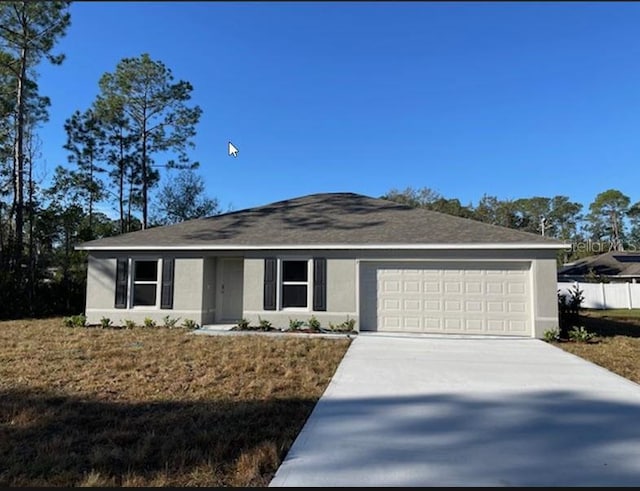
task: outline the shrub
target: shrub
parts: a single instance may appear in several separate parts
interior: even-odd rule
[[[569,327],[573,325],[577,322],[579,315],[579,311],[584,300],[583,291],[579,289],[578,285],[574,284],[568,293],[562,293],[559,289],[557,293],[558,302],[559,324],[559,334],[561,338],[566,339],[568,336]]]
[[[289,329],[292,330],[299,330],[303,325],[304,327],[304,321],[296,319],[289,319]]]
[[[148,317],[147,316],[144,320],[144,326],[148,328],[151,328],[156,327],[156,323],[152,318]]]
[[[84,327],[86,323],[86,316],[82,314],[78,314],[80,315],[75,315],[63,318],[63,325],[66,327]]]
[[[249,327],[249,322],[247,319],[243,318],[239,320],[237,324],[237,328],[243,330],[247,330]]]
[[[192,330],[199,329],[199,327],[200,327],[198,323],[191,319],[185,319],[181,327]]]
[[[577,327],[579,326],[574,326],[569,332],[569,339],[576,342],[587,342],[593,339],[594,333],[588,332],[583,326]]]
[[[265,319],[261,319],[259,316],[259,328],[266,331],[271,329],[272,327],[272,323],[269,321]]]
[[[330,322],[328,326],[330,331],[337,332],[351,332],[355,331],[355,327],[356,321],[355,319],[351,319],[347,316],[347,320],[343,322],[336,325]]]
[[[104,317],[102,317],[100,321],[101,328],[108,328],[112,326],[113,324],[110,318]]]
[[[135,321],[128,319],[127,318],[124,322],[125,327],[128,329],[132,329],[136,327],[136,325]]]
[[[179,318],[172,318],[168,315],[166,315],[163,319],[163,327],[168,328],[174,328],[179,320]]]
[[[543,334],[543,339],[548,342],[556,341],[560,339],[560,334],[558,329],[556,328],[546,330]]]
[[[311,329],[317,331],[319,331],[321,327],[321,323],[320,322],[315,316],[311,316],[311,317],[307,322],[307,326]]]
[[[352,319],[347,316],[347,320],[337,326],[340,330],[348,332],[355,331],[355,327],[356,321],[355,319]]]

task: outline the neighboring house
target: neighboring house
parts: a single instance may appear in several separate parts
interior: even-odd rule
[[[89,252],[86,312],[88,322],[95,325],[104,316],[117,323],[129,319],[141,322],[147,316],[159,321],[165,316],[193,319],[200,324],[233,323],[244,317],[253,324],[264,318],[281,327],[288,327],[289,319],[307,320],[314,315],[325,327],[352,318],[361,331],[497,334],[541,337],[546,329],[557,327],[556,254],[565,244],[541,236],[351,193],[313,194],[253,208],[87,242],[76,247]]]
[[[572,281],[585,282],[640,282],[640,253],[633,252],[612,251],[605,253],[593,256],[586,257],[571,263],[564,264],[558,271],[558,280],[564,282]]]

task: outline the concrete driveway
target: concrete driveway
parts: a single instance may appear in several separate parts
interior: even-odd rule
[[[640,486],[640,386],[539,340],[424,336],[389,336],[360,334],[353,342],[334,377],[269,486]]]

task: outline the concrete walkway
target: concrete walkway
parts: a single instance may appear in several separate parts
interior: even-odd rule
[[[360,334],[353,342],[331,382],[269,486],[640,486],[640,386],[539,340],[421,336],[407,337]]]

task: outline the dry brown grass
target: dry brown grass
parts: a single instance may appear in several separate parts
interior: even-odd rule
[[[350,342],[346,339],[334,340],[251,336],[223,337],[190,335],[181,330],[135,328],[131,330],[67,328],[57,319],[0,322],[0,486],[266,486],[334,373]]]
[[[609,370],[640,384],[640,321],[632,316],[625,316],[626,312],[610,311],[590,311],[581,311],[579,325],[584,326],[586,330],[595,334],[594,342],[584,343],[567,342],[555,343],[559,347],[597,364]]]
[[[563,349],[595,363],[609,370],[635,382],[640,384],[640,338],[635,338],[623,336],[612,336],[614,337],[598,338],[595,343],[580,343],[568,342],[556,343],[556,345]]]

